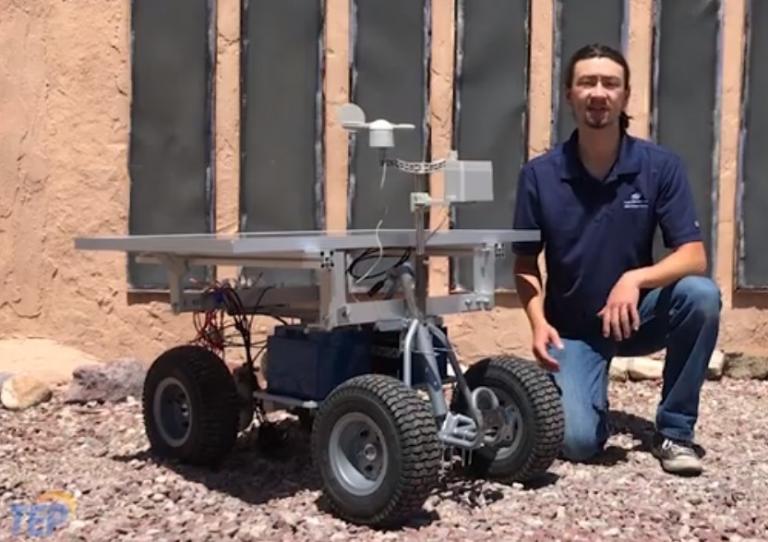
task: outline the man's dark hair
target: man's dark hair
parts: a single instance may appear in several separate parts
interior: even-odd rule
[[[626,91],[629,87],[630,73],[629,66],[623,54],[617,50],[607,45],[597,43],[587,45],[576,51],[572,56],[567,67],[565,84],[566,88],[570,88],[573,83],[575,64],[579,61],[592,58],[599,58],[603,57],[608,58],[622,66],[624,74],[624,87]],[[622,110],[620,117],[620,128],[623,132],[628,128],[630,117]]]

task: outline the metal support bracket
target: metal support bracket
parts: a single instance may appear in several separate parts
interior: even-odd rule
[[[483,247],[475,249],[473,257],[473,272],[474,292],[476,295],[475,301],[480,309],[489,310],[493,307],[495,301],[495,259],[497,247],[487,245]]]
[[[346,292],[347,291],[345,257],[345,251],[331,251],[323,254],[324,265],[321,266],[319,279],[320,285],[320,319],[322,327],[328,329],[348,323],[347,297]]]
[[[182,312],[185,308],[185,302],[183,288],[183,281],[184,277],[189,271],[189,265],[187,259],[167,254],[158,254],[154,256],[166,267],[168,278],[170,294],[170,299],[172,311],[176,314]]]

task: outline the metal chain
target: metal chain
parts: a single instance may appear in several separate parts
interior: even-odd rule
[[[432,173],[444,168],[446,163],[446,159],[442,159],[431,162],[414,162],[397,159],[387,159],[383,161],[388,166],[394,167],[401,171],[412,174],[427,174]]]

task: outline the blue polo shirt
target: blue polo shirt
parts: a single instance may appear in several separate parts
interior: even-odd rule
[[[702,237],[685,168],[680,158],[669,150],[647,141],[623,135],[618,158],[605,180],[594,179],[582,165],[578,153],[578,132],[574,131],[570,139],[524,165],[521,171],[515,205],[514,229],[538,229],[541,233],[541,243],[513,243],[514,253],[521,255],[537,255],[544,248],[546,265],[545,313],[548,320],[563,336],[580,337],[600,332],[601,321],[597,314],[604,305],[612,288],[625,271],[651,265],[655,228],[660,226],[665,246],[674,248],[691,241],[700,241]]]

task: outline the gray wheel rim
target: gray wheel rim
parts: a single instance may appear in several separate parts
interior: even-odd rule
[[[522,441],[524,427],[521,413],[515,402],[508,393],[496,387],[492,387],[493,392],[497,395],[501,407],[505,409],[513,425],[514,436],[512,443],[507,446],[496,448],[495,460],[504,460],[516,453],[520,446]]]
[[[346,491],[357,496],[370,495],[380,487],[388,471],[388,449],[381,428],[368,416],[358,412],[352,412],[344,415],[335,422],[331,433],[328,448],[330,465],[334,476]]]
[[[159,384],[155,392],[153,402],[153,414],[160,436],[171,446],[178,447],[184,444],[189,436],[193,420],[193,413],[188,392],[179,380],[173,377],[166,377]]]

